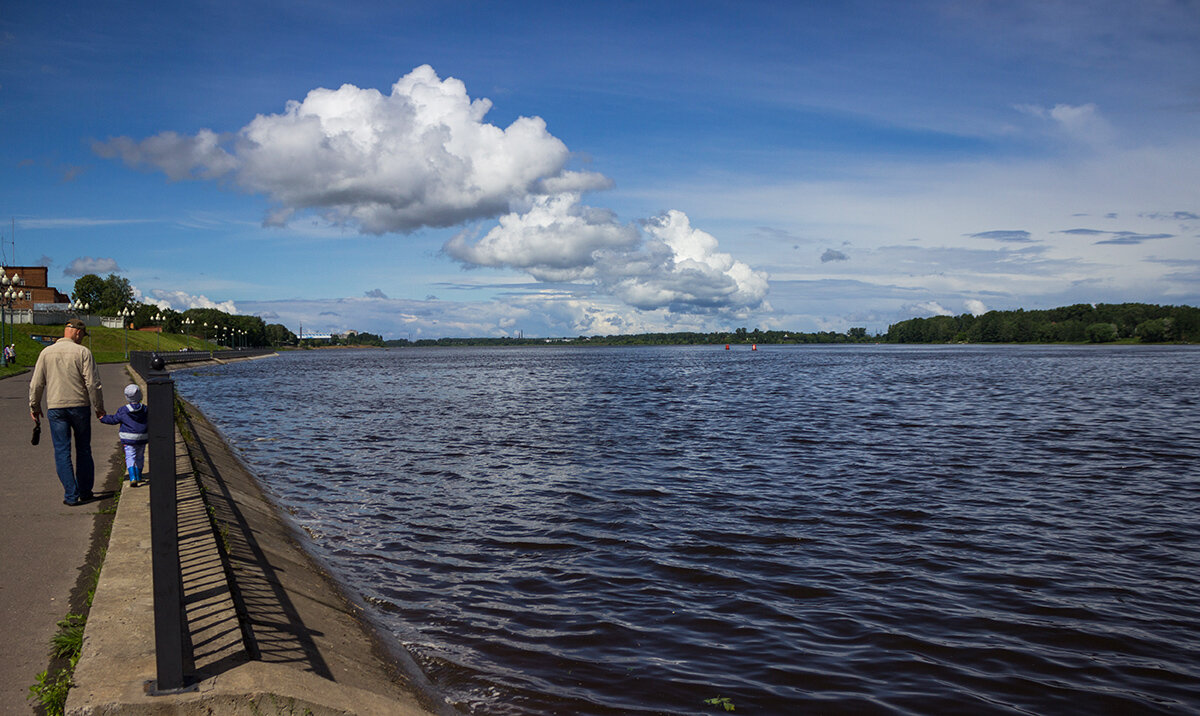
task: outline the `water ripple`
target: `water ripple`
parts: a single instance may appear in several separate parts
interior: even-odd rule
[[[1200,426],[1195,409],[1200,372],[1194,348],[968,347],[867,347],[729,350],[709,348],[314,352],[177,374],[178,387],[218,424],[339,577],[372,606],[441,692],[463,712],[485,714],[689,714],[707,711],[704,700],[722,694],[747,713],[1174,713],[1200,710]],[[361,396],[336,407],[328,396]]]

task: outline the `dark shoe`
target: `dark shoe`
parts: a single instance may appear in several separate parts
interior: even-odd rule
[[[87,502],[92,501],[96,499],[95,495],[91,492],[81,494],[80,502]]]
[[[64,505],[73,507],[78,506],[84,504],[84,500],[69,501],[64,498],[63,503]]]

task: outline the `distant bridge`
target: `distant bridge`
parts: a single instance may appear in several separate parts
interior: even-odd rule
[[[331,340],[332,336],[330,333],[320,333],[304,332],[299,335],[301,340],[309,339],[316,340]]]

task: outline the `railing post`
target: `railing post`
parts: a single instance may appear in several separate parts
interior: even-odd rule
[[[174,383],[160,358],[154,357],[144,375],[147,386],[147,406],[149,411],[150,495],[150,515],[157,681],[151,685],[150,692],[160,694],[178,692],[186,688],[184,673],[185,653],[187,646],[179,553],[176,495],[176,462],[174,418]]]

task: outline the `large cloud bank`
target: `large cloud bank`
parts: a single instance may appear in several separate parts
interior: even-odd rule
[[[157,168],[174,180],[231,178],[242,189],[267,196],[277,204],[267,223],[282,224],[297,210],[315,209],[332,221],[355,225],[367,233],[408,232],[424,226],[444,227],[503,213],[512,202],[540,192],[600,188],[608,183],[602,176],[565,170],[570,153],[562,141],[549,134],[542,118],[521,117],[503,129],[483,121],[492,104],[488,99],[471,100],[462,81],[451,78],[443,80],[427,64],[410,72],[394,84],[389,95],[347,84],[336,90],[313,89],[303,101],[290,101],[281,114],[260,115],[235,134],[221,135],[206,129],[191,137],[168,131],[138,142],[124,136],[96,143],[94,150],[102,156],[122,159],[131,166]]]
[[[575,284],[586,294],[604,293],[638,309],[710,314],[766,307],[767,276],[717,250],[716,238],[691,226],[687,215],[675,210],[637,224],[621,224],[611,211],[582,205],[581,194],[611,185],[603,175],[566,169],[571,154],[538,117],[521,117],[503,129],[483,121],[491,106],[489,99],[470,99],[461,80],[441,78],[426,64],[401,77],[387,94],[346,84],[336,90],[314,89],[301,101],[290,101],[281,114],[260,115],[236,133],[219,134],[207,129],[189,136],[167,131],[141,141],[120,137],[93,145],[100,156],[120,158],[131,166],[161,170],[171,179],[224,180],[247,192],[264,195],[275,203],[265,223],[282,226],[297,212],[314,211],[336,224],[354,226],[364,233],[410,232],[423,227],[448,227],[498,216],[498,224],[476,241],[461,233],[445,245],[446,254],[470,267],[505,267],[523,271],[540,281]]]
[[[719,250],[714,236],[693,227],[685,214],[674,209],[642,223],[642,228],[618,223],[611,212],[582,205],[578,194],[566,193],[536,198],[528,212],[501,216],[498,225],[474,242],[462,233],[445,244],[446,253],[469,266],[509,267],[523,270],[538,280],[564,282],[585,281],[641,310],[665,309],[681,313],[733,311],[761,307],[768,289],[767,276]]]

